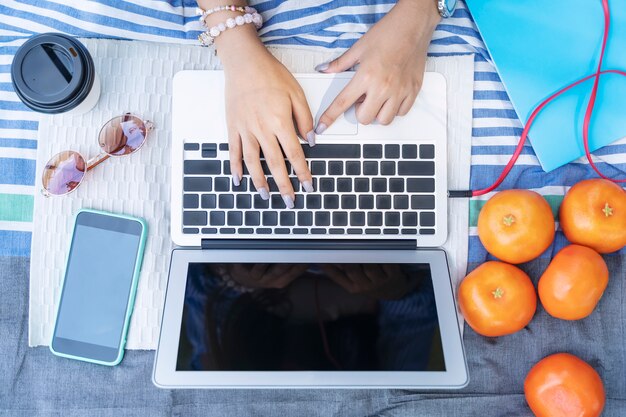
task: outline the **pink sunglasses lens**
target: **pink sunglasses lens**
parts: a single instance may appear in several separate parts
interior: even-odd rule
[[[147,134],[147,130],[145,125],[141,119],[131,115],[124,115],[112,119],[103,127],[98,138],[100,146],[104,152],[110,155],[119,156],[130,154],[138,149],[144,144]]]
[[[79,153],[72,151],[65,151],[56,155],[48,161],[43,171],[42,177],[42,181],[44,189],[51,194],[56,195],[61,195],[66,194],[74,190],[81,182],[86,172],[86,164],[84,159]]]

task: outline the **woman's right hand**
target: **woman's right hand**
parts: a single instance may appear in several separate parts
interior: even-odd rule
[[[269,187],[260,160],[261,151],[287,208],[294,208],[295,193],[289,178],[284,159],[283,152],[291,164],[304,190],[308,192],[313,192],[312,178],[297,133],[313,147],[315,143],[315,134],[313,130],[313,119],[302,89],[293,76],[282,64],[267,51],[258,38],[252,25],[245,25],[225,32],[216,39],[216,46],[225,71],[226,113],[229,138],[230,164],[234,184],[238,185],[243,176],[243,160],[250,174],[255,187],[263,199],[269,199]]]

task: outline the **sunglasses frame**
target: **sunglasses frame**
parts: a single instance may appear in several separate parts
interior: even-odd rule
[[[135,149],[132,152],[119,155],[111,154],[103,151],[91,158],[87,159],[79,152],[70,150],[60,151],[50,158],[46,164],[46,168],[49,165],[50,161],[60,154],[66,152],[70,152],[76,154],[82,158],[85,164],[85,169],[83,175],[77,185],[65,193],[61,194],[55,194],[50,192],[44,185],[44,176],[46,169],[42,172],[42,187],[41,192],[45,197],[58,196],[65,196],[75,191],[82,183],[85,178],[87,173],[94,168],[111,157],[121,157],[131,155],[141,149],[145,144],[148,138],[148,134],[154,129],[154,123],[137,115],[130,112],[127,112],[121,115],[113,117],[104,123],[98,132],[97,139],[99,145],[102,151],[104,149],[100,143],[100,136],[109,123],[118,118],[123,117],[133,117],[141,120],[145,128],[145,136],[143,142]]]

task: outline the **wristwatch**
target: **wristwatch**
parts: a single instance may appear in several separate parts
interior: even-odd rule
[[[447,18],[452,16],[457,5],[458,0],[437,0],[437,7],[440,14],[443,18]]]

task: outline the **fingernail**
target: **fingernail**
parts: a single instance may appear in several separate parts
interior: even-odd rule
[[[288,209],[290,209],[294,208],[294,202],[291,196],[287,195],[283,195],[282,197],[285,204]]]
[[[327,128],[326,124],[322,123],[319,123],[315,129],[315,134],[321,135]],[[308,137],[307,138],[308,140]]]
[[[312,130],[306,134],[306,138],[309,145],[311,147],[315,146],[316,136],[315,137],[315,132]]]
[[[264,187],[262,187],[257,190],[259,194],[263,200],[269,200],[270,196],[268,190]]]
[[[240,185],[240,179],[238,175],[237,174],[233,174],[232,177],[232,181],[234,185],[234,186],[239,187]]]
[[[314,67],[315,71],[320,72],[326,71],[329,67],[329,63],[327,62],[323,62],[325,63],[318,64],[315,68]]]
[[[302,185],[305,191],[309,193],[312,192],[314,192],[314,189],[312,184],[311,181],[307,181],[309,180],[302,182]]]

